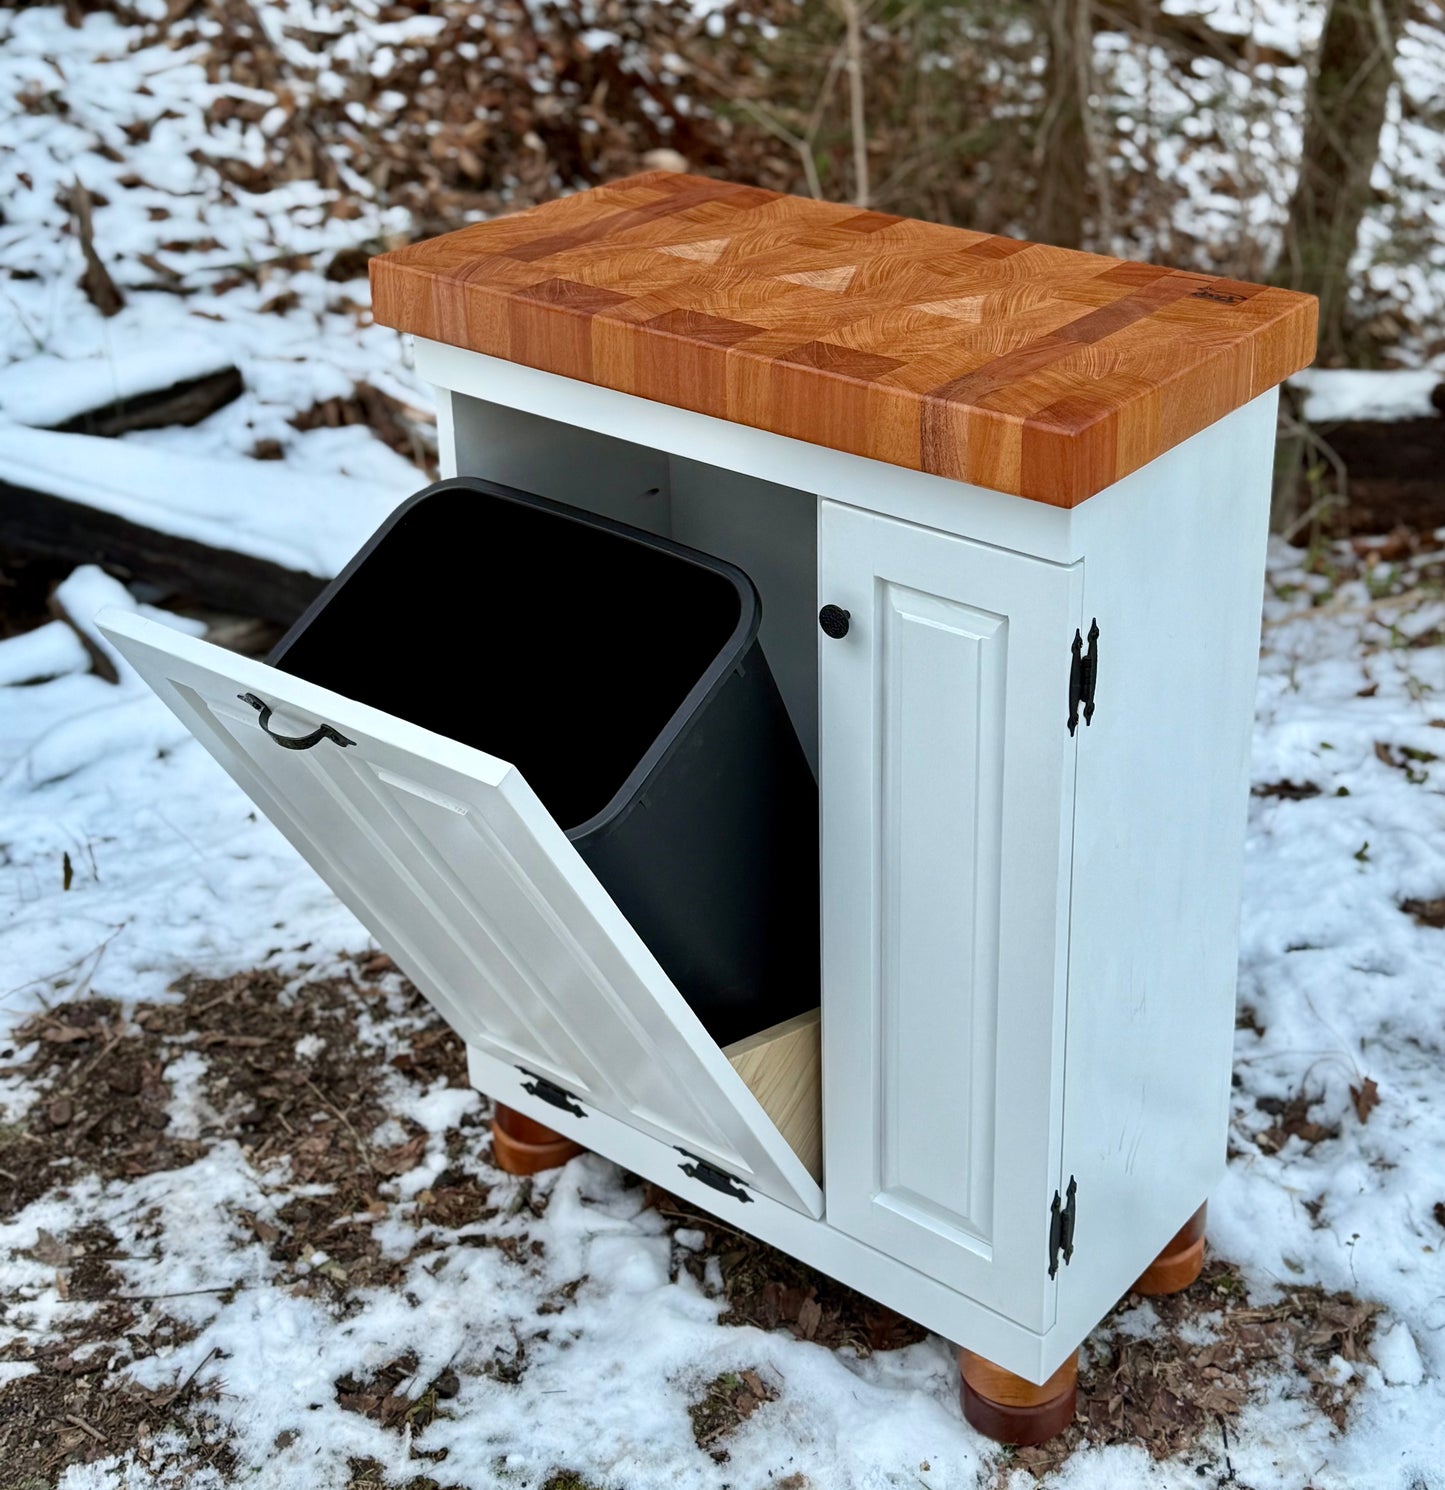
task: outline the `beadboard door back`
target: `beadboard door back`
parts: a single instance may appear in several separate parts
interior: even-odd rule
[[[601,1110],[807,1215],[821,1215],[820,1188],[515,766],[293,676],[128,613],[109,611],[99,624],[138,672],[384,946],[461,1037],[576,1111]]]

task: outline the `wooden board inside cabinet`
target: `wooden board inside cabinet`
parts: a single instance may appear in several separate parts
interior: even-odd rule
[[[822,1181],[822,1129],[820,1041],[820,1010],[811,1010],[725,1047],[723,1052],[813,1178]]]

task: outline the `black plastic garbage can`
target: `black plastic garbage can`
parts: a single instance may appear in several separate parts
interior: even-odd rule
[[[762,606],[751,580],[736,566],[637,529],[480,479],[463,478],[434,484],[399,507],[275,648],[273,666],[511,762],[519,769],[720,1045],[818,1005],[817,787],[757,639]]]

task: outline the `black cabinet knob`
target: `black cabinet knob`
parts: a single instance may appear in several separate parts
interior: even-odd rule
[[[833,604],[822,606],[818,617],[821,628],[829,638],[840,639],[846,636],[849,630],[851,617],[849,611]]]

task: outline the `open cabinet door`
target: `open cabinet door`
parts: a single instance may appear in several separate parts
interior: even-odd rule
[[[298,678],[128,613],[110,611],[98,624],[146,681],[399,963],[466,1043],[808,1215],[821,1215],[821,1190],[518,770],[508,763]]]

